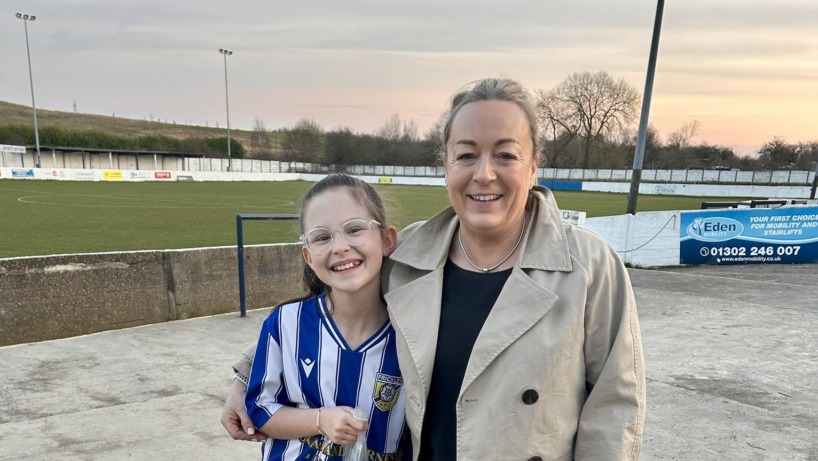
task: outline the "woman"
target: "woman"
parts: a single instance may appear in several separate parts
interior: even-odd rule
[[[384,268],[383,286],[389,314],[398,335],[398,354],[406,396],[406,416],[416,460],[637,460],[641,446],[645,406],[644,365],[636,310],[628,274],[615,251],[597,235],[563,222],[551,192],[536,185],[538,132],[536,114],[529,95],[517,82],[504,79],[484,79],[454,97],[444,130],[446,186],[452,206],[425,222],[413,224],[399,234],[399,245]],[[228,399],[222,424],[234,426],[239,410]],[[250,366],[245,361],[236,365],[239,372]]]

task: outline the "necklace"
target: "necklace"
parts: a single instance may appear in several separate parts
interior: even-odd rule
[[[490,272],[497,268],[508,260],[516,250],[521,242],[524,233],[525,227],[525,217],[523,223],[520,234],[517,241],[514,246],[508,254],[501,261],[494,265],[489,267],[481,267],[475,264],[469,256],[463,244],[462,239],[462,231],[458,231],[458,241],[461,248],[463,252],[465,257],[471,266],[480,271],[486,273]]]

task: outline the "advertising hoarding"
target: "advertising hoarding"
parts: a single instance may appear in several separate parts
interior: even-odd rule
[[[680,240],[680,263],[686,264],[818,263],[818,207],[781,207],[783,208],[730,209],[710,210],[681,213]]]
[[[123,181],[123,175],[121,170],[103,170],[103,181]]]
[[[32,169],[18,169],[16,168],[11,170],[11,174],[13,178],[34,178],[34,170]]]

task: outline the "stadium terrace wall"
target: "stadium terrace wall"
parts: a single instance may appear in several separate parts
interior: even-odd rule
[[[65,255],[0,259],[0,346],[56,339],[128,327],[216,314],[235,312],[238,316],[239,306],[236,247],[216,247],[196,249]],[[272,306],[301,294],[301,258],[298,244],[245,246],[246,295],[247,307],[251,309]]]
[[[40,156],[40,168],[69,169],[127,169],[138,170],[144,168],[159,170],[183,170],[185,165],[182,158],[175,156],[169,156],[158,154],[124,153],[74,152],[57,151],[53,149],[43,149]],[[0,155],[0,167],[19,168],[32,168],[37,166],[36,152],[19,153],[2,151]]]
[[[248,159],[205,158],[189,158],[167,157],[160,154],[118,154],[114,156],[109,153],[57,153],[44,151],[41,156],[41,167],[46,170],[73,169],[116,169],[121,170],[220,173],[235,173],[222,180],[271,180],[267,178],[254,178],[241,175],[247,173],[258,175],[285,173],[304,173],[325,174],[331,171],[338,171],[360,176],[395,177],[421,177],[442,178],[445,172],[442,166],[324,165],[300,162],[283,162],[272,160]],[[645,183],[661,183],[690,184],[707,183],[769,185],[810,185],[815,177],[815,171],[791,170],[765,171],[744,171],[732,169],[713,169],[649,170],[642,170],[641,180]],[[633,171],[629,169],[572,169],[538,168],[538,176],[542,180],[629,183]],[[14,152],[0,151],[0,168],[31,169],[36,166],[35,153],[26,151],[24,146],[3,146],[3,148],[13,148]]]

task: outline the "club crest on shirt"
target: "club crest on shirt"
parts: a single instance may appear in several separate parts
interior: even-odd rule
[[[376,407],[382,411],[389,411],[397,403],[403,381],[401,377],[393,376],[380,373],[376,373],[376,381],[373,394],[373,401]]]

